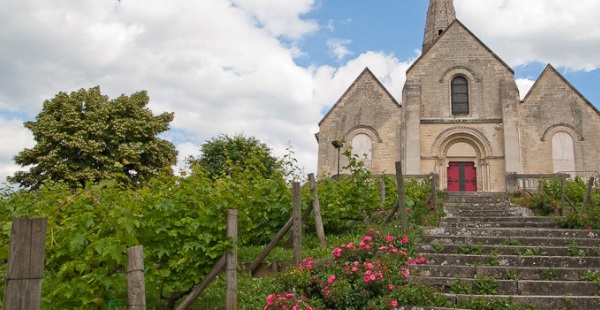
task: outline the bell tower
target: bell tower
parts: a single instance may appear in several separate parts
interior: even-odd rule
[[[430,4],[428,9],[423,43],[422,52],[425,53],[433,44],[437,39],[456,18],[455,8],[454,10],[453,0],[430,0]]]

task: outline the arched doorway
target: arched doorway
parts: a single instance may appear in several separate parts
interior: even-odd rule
[[[465,192],[488,191],[490,190],[488,155],[492,153],[490,143],[479,130],[472,128],[459,126],[447,129],[439,135],[432,146],[432,154],[436,159],[435,171],[440,175],[440,188],[446,189],[450,192]]]
[[[466,142],[458,142],[451,145],[447,152],[446,157],[448,162],[448,166],[446,171],[447,189],[450,192],[477,192],[477,168],[475,163],[477,159],[477,154],[474,148]]]

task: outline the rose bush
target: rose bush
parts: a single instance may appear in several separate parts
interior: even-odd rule
[[[408,237],[404,235],[399,236],[384,234],[374,229],[368,229],[366,234],[359,241],[341,245],[332,251],[333,259],[317,262],[310,258],[304,259],[300,265],[282,279],[287,290],[296,293],[272,294],[266,298],[267,303],[264,309],[393,309],[399,304],[397,297],[392,298],[405,288],[410,274],[410,265],[424,264],[428,261],[420,254],[416,255]]]

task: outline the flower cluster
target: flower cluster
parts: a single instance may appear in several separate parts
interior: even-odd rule
[[[363,236],[359,244],[357,245],[353,243],[343,244],[339,247],[333,250],[332,253],[335,259],[339,259],[343,257],[346,260],[351,259],[358,260],[373,256],[379,256],[389,254],[395,254],[407,257],[408,255],[406,251],[409,241],[406,235],[401,236],[383,235],[379,232],[373,229],[369,229],[367,235]]]
[[[313,310],[313,308],[308,304],[308,300],[304,297],[299,298],[294,294],[286,292],[287,293],[274,295],[272,294],[266,297],[267,304],[264,308],[264,310],[271,309],[281,309],[304,310]]]

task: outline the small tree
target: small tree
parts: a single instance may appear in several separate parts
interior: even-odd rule
[[[169,172],[171,166],[175,164],[177,153],[173,144],[156,136],[169,129],[169,124],[173,119],[174,113],[164,113],[156,116],[146,107],[150,99],[144,90],[128,96],[123,95],[112,100],[102,94],[98,86],[87,90],[83,89],[69,94],[60,91],[53,99],[44,101],[43,108],[34,121],[25,122],[24,126],[31,130],[37,143],[32,149],[25,149],[13,158],[16,163],[25,167],[30,166],[29,171],[20,171],[7,179],[25,188],[38,189],[46,181],[64,181],[72,188],[83,187],[88,182],[96,182],[108,179],[116,179],[127,186],[136,187],[164,168]]]
[[[198,158],[192,157],[188,158],[188,164],[192,165],[197,164],[206,172],[208,176],[214,179],[231,174],[235,171],[241,169],[255,169],[259,171],[263,177],[267,179],[273,176],[273,174],[281,168],[281,165],[277,158],[271,155],[271,149],[265,144],[253,137],[247,137],[241,134],[237,134],[233,136],[223,135],[205,142],[201,147],[201,154]]]

